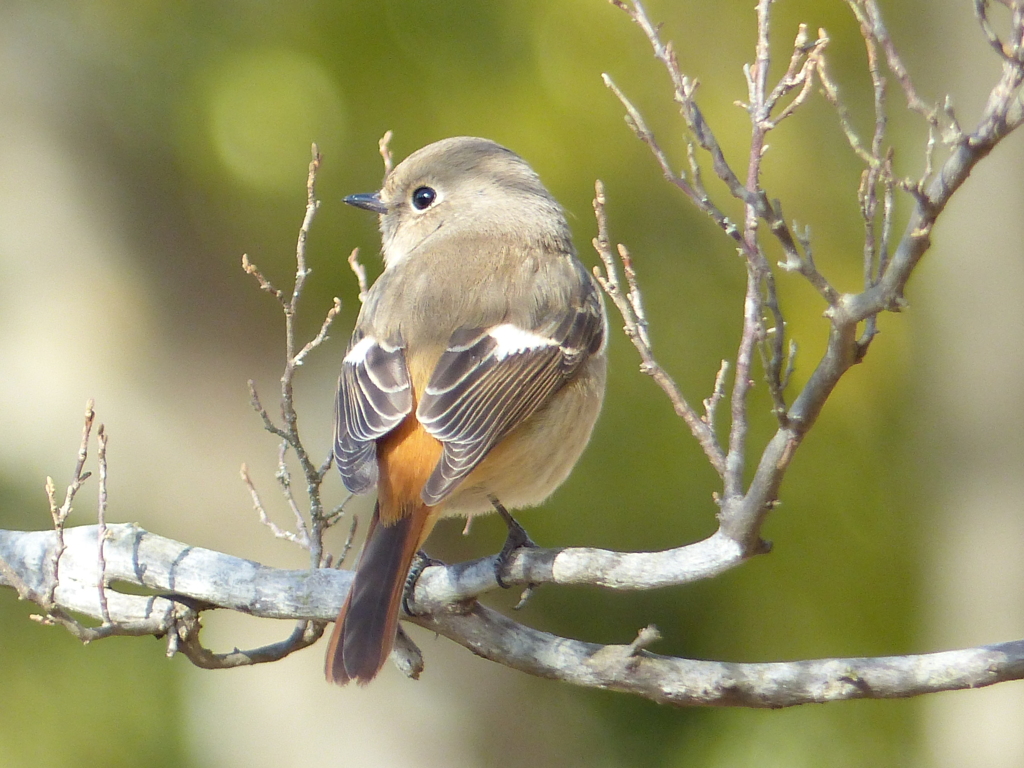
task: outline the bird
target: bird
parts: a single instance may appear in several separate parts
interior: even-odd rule
[[[452,137],[422,147],[389,171],[379,192],[349,195],[343,202],[379,215],[384,269],[366,295],[341,366],[335,406],[334,457],[344,485],[353,495],[377,491],[377,501],[350,589],[336,621],[325,664],[327,681],[365,685],[377,675],[392,651],[409,571],[426,538],[442,516],[474,516],[496,510],[509,522],[510,534],[503,556],[520,544],[506,510],[538,506],[567,478],[588,442],[602,405],[606,376],[607,319],[598,283],[576,255],[565,213],[526,161],[509,149],[481,137]]]

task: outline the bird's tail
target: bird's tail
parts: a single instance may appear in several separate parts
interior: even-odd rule
[[[428,507],[421,502],[392,521],[382,522],[379,502],[376,507],[348,596],[338,615],[326,659],[326,676],[329,681],[343,686],[353,679],[362,686],[371,681],[383,666],[393,646],[407,577],[413,558],[433,523]]]

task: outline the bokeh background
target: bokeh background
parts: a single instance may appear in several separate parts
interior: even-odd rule
[[[629,244],[637,263],[659,358],[694,403],[708,395],[720,360],[735,355],[744,273],[729,242],[662,180],[654,162],[623,124],[620,106],[599,80],[607,71],[638,104],[678,165],[685,164],[682,130],[665,75],[626,16],[601,0],[301,2],[75,0],[43,3],[2,0],[0,15],[0,526],[23,529],[48,527],[43,478],[67,482],[88,397],[110,433],[110,519],[137,522],[154,532],[279,566],[303,567],[304,556],[259,525],[237,471],[245,461],[281,524],[289,523],[273,484],[276,446],[248,407],[247,378],[271,401],[283,357],[280,310],[238,267],[243,251],[280,285],[289,286],[311,141],[324,155],[301,326],[312,335],[335,294],[345,302],[330,342],[304,367],[299,384],[300,427],[315,456],[328,452],[333,381],[358,302],[345,257],[357,245],[373,275],[379,270],[375,221],[339,202],[345,194],[376,189],[382,175],[376,140],[390,128],[397,158],[446,135],[490,136],[526,157],[569,211],[581,256],[591,264],[593,179],[606,181],[613,237]],[[885,317],[866,363],[847,374],[800,452],[765,531],[775,550],[714,581],[644,594],[608,594],[595,589],[540,589],[521,619],[554,632],[596,641],[628,642],[649,622],[662,630],[657,652],[738,661],[919,652],[1024,637],[1024,517],[1021,513],[1024,247],[1024,139],[1015,135],[978,169],[941,220],[932,251],[909,287],[910,312]],[[447,766],[1024,766],[1024,690],[1019,683],[905,701],[859,701],[778,711],[676,710],[623,696],[526,678],[418,631],[428,671],[414,684],[389,666],[369,689],[333,689],[322,682],[322,646],[259,668],[205,673],[164,655],[164,644],[151,638],[111,639],[84,648],[60,630],[38,626],[9,590],[0,593],[0,766]],[[607,405],[591,446],[572,478],[544,508],[520,517],[541,544],[661,550],[713,532],[715,477],[624,339],[614,336]],[[817,98],[772,136],[764,180],[792,220],[811,225],[818,264],[840,289],[858,287],[862,236],[855,196],[860,170],[829,109]],[[649,11],[676,45],[683,70],[702,81],[700,103],[729,156],[741,166],[746,135],[742,65],[752,57],[752,2],[651,1]],[[882,10],[925,99],[951,94],[963,122],[970,126],[1000,68],[972,21],[968,0],[885,0]],[[870,84],[854,19],[841,1],[787,0],[776,6],[777,74],[800,20],[830,33],[830,65],[862,132],[870,128]],[[801,344],[795,383],[806,380],[828,330],[816,295],[796,276],[781,276],[780,288],[791,333]],[[218,614],[206,620],[205,641],[220,650],[279,640],[290,626]],[[500,521],[483,520],[464,538],[454,522],[435,535],[434,553],[449,560],[494,552],[504,536]],[[891,126],[900,174],[920,174],[924,131],[893,89]],[[753,446],[772,429],[762,390]],[[86,489],[73,521],[90,523],[95,509]],[[330,478],[328,498],[343,499],[340,481]]]

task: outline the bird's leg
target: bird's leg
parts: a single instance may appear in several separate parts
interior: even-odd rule
[[[510,557],[517,550],[521,548],[537,548],[538,546],[529,536],[523,527],[514,518],[495,496],[488,496],[495,509],[505,522],[508,529],[508,535],[495,563],[495,578],[500,587],[507,589],[510,585],[506,584],[502,575],[507,569]],[[536,586],[535,584],[528,584],[514,610],[522,608],[530,598]]]
[[[405,613],[410,616],[416,615],[412,609],[410,599],[412,598],[416,584],[423,571],[428,567],[436,565],[446,565],[441,561],[427,555],[423,550],[419,550],[415,555],[404,585],[402,601],[402,607]]]

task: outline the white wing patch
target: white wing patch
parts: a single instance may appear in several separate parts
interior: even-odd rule
[[[494,327],[487,332],[495,340],[496,346],[493,351],[494,357],[500,361],[512,355],[558,345],[557,341],[506,323]]]
[[[377,340],[371,336],[365,336],[351,348],[344,358],[342,362],[353,365],[359,365],[365,362],[366,357],[370,349],[377,344]]]

